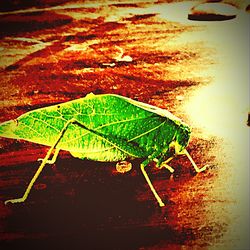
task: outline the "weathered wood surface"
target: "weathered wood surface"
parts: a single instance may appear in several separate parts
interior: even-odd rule
[[[36,183],[28,199],[24,204],[4,205],[4,200],[21,196],[39,164],[36,159],[44,157],[49,148],[27,142],[0,138],[0,239],[4,247],[58,249],[246,249],[249,230],[249,177],[248,140],[249,132],[246,123],[248,111],[248,43],[249,17],[240,9],[236,19],[217,23],[187,21],[187,14],[193,3],[157,3],[137,1],[126,2],[90,1],[82,4],[64,1],[37,1],[36,7],[27,2],[24,9],[17,5],[7,9],[2,6],[0,42],[1,53],[0,70],[1,122],[18,116],[33,109],[82,97],[89,93],[115,93],[126,96],[167,109],[194,127],[189,152],[199,166],[209,165],[207,171],[196,175],[186,157],[179,157],[170,163],[176,169],[172,178],[166,170],[157,170],[152,166],[148,171],[155,187],[167,205],[163,208],[159,208],[139,169],[140,160],[133,161],[133,170],[125,174],[115,172],[115,163],[100,163],[75,159],[66,152],[61,152],[58,161],[52,166],[47,166]]]

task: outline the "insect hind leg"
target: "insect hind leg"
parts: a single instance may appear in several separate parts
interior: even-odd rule
[[[27,198],[31,190],[31,189],[35,182],[38,177],[42,171],[48,160],[53,150],[52,146],[49,151],[48,151],[46,156],[42,161],[41,165],[40,165],[35,174],[31,180],[28,186],[25,191],[24,195],[20,198],[13,199],[7,200],[4,202],[6,206],[7,203],[19,203],[24,202]]]
[[[35,182],[39,176],[42,171],[44,167],[47,163],[53,151],[56,147],[59,142],[63,136],[68,126],[76,121],[75,119],[72,119],[67,121],[63,128],[58,135],[58,136],[54,143],[49,150],[46,155],[36,172],[25,191],[24,195],[20,198],[13,199],[7,200],[4,202],[5,204],[10,203],[19,203],[24,202],[27,198]],[[59,152],[58,150],[58,153],[56,154],[56,158]],[[52,159],[53,160],[54,156]]]
[[[48,159],[46,162],[46,164],[47,164],[51,165],[55,163],[57,158],[60,151],[60,148],[57,148],[55,151],[53,156],[52,159]],[[36,161],[43,161],[43,158],[40,158]]]

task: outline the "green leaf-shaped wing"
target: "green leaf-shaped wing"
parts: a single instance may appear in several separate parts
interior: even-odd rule
[[[5,122],[0,125],[0,135],[4,137],[22,139],[41,144],[51,146],[56,140],[67,122],[71,120],[76,121],[66,127],[67,128],[56,147],[65,150],[69,151],[75,156],[81,158],[86,158],[101,161],[115,161],[124,159],[129,157],[134,158],[146,157],[157,151],[167,148],[173,139],[180,124],[180,120],[167,111],[162,109],[126,98],[121,96],[108,94],[104,95],[94,95],[93,94],[80,99],[48,107],[38,109],[26,113],[14,120]]]

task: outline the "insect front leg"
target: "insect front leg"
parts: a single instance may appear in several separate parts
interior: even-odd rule
[[[171,161],[175,156],[171,156],[173,157],[170,157],[166,160],[162,162],[158,161],[157,163],[157,167],[160,169],[165,168],[168,170],[169,170],[169,171],[171,174],[174,173],[175,170],[170,166],[167,164],[167,163]]]
[[[158,160],[157,158],[153,159],[156,163],[156,167],[160,169],[165,168],[170,171],[171,175],[174,171],[174,169],[170,166],[168,164],[172,159],[176,157],[175,153],[171,149],[171,147],[170,147],[166,148],[166,149],[162,151],[162,155]],[[167,160],[164,159],[168,158],[167,159]],[[167,153],[167,157],[166,155]]]
[[[158,203],[160,207],[166,206],[165,205],[162,201],[155,189],[151,181],[150,180],[148,175],[146,171],[145,172],[145,167],[148,165],[151,160],[152,157],[149,157],[149,158],[145,160],[145,161],[141,163],[140,167],[145,179],[146,179],[147,182]]]
[[[53,151],[63,136],[66,130],[69,125],[70,124],[75,122],[75,119],[70,119],[72,120],[67,121],[63,128],[60,132],[56,140],[49,150],[46,155],[35,174],[31,180],[24,194],[21,198],[12,199],[5,201],[5,204],[10,203],[19,203],[24,202],[27,198],[35,182],[39,176],[42,171],[44,167],[47,163]],[[58,155],[59,151],[58,152],[56,156]],[[53,160],[54,156],[52,159]]]

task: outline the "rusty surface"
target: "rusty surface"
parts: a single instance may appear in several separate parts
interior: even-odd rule
[[[115,93],[168,109],[193,127],[192,137],[188,149],[198,166],[210,165],[204,173],[196,174],[187,158],[181,156],[173,160],[170,165],[175,169],[173,176],[166,170],[156,170],[152,163],[148,171],[156,189],[167,205],[159,208],[140,171],[139,165],[141,160],[132,161],[133,169],[123,174],[116,172],[116,164],[77,160],[63,151],[54,165],[46,167],[37,181],[28,199],[24,204],[4,205],[4,200],[21,196],[40,163],[36,160],[45,156],[47,147],[19,140],[0,138],[0,239],[3,246],[24,248],[93,249],[245,249],[249,246],[249,161],[248,157],[249,143],[249,128],[247,124],[249,108],[249,60],[248,56],[249,28],[249,15],[240,9],[236,19],[220,22],[197,22],[188,20],[188,11],[192,6],[193,2],[157,3],[138,1],[123,2],[93,1],[82,3],[71,1],[36,1],[36,5],[25,1],[16,1],[8,6],[1,6],[0,21],[1,25],[0,42],[0,99],[0,121],[6,121],[33,109],[82,97],[89,93]]]

